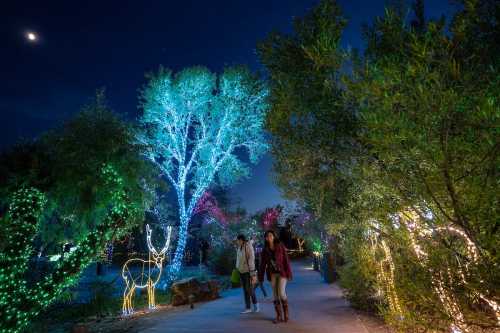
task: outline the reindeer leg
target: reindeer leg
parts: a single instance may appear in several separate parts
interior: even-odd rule
[[[133,289],[129,289],[127,292],[125,300],[125,308],[126,314],[129,315],[133,313],[131,298],[132,290]]]
[[[151,281],[151,286],[152,302],[152,307],[153,309],[156,308],[155,299],[155,287],[152,283]]]
[[[154,309],[155,307],[154,291],[151,279],[149,279],[147,284],[148,292],[148,303],[149,309]]]
[[[129,310],[131,315],[134,311],[133,306],[133,297],[135,293],[135,290],[136,288],[134,284],[130,291],[129,296]]]
[[[125,278],[125,280],[126,286],[123,295],[123,296],[122,315],[128,315],[129,313],[129,306],[128,308],[129,303],[128,298],[128,294],[130,289],[128,281],[129,280]]]
[[[148,308],[151,309],[152,309],[152,299],[151,288],[150,281],[149,278],[147,283],[148,299]]]

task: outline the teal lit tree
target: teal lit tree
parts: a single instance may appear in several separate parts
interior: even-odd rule
[[[267,105],[268,90],[261,81],[244,68],[228,68],[219,76],[202,67],[192,67],[175,74],[163,68],[149,77],[149,81],[140,94],[141,106],[144,112],[141,120],[142,132],[137,136],[141,143],[147,145],[146,156],[160,167],[163,176],[168,179],[177,195],[180,222],[175,256],[171,264],[170,277],[175,278],[180,269],[184,253],[189,222],[199,200],[210,185],[216,184],[226,186],[234,183],[238,179],[249,174],[249,163],[256,163],[260,157],[267,149],[263,128]],[[248,154],[248,159],[242,159],[244,153]]]

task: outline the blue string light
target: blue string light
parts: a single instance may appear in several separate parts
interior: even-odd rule
[[[137,137],[139,142],[146,146],[146,156],[158,165],[163,175],[169,180],[177,196],[179,215],[179,227],[176,251],[170,267],[170,281],[174,280],[180,271],[186,245],[188,227],[197,202],[211,184],[216,183],[225,186],[232,184],[238,179],[249,174],[249,163],[242,161],[236,152],[247,151],[250,162],[255,164],[267,149],[263,128],[267,104],[268,89],[246,69],[238,68],[227,68],[220,77],[203,67],[192,67],[175,74],[170,71],[162,68],[152,77],[141,93],[142,108],[144,112],[141,120],[142,130]]]

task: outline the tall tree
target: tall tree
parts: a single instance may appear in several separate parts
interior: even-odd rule
[[[179,227],[177,248],[171,267],[171,277],[175,278],[180,269],[185,249],[188,226],[198,201],[211,184],[216,183],[227,186],[249,173],[248,162],[241,158],[243,152],[247,151],[250,163],[256,163],[267,147],[262,129],[267,107],[267,90],[262,82],[244,68],[228,68],[218,77],[207,69],[200,67],[192,67],[175,74],[170,71],[162,68],[156,73],[150,75],[148,84],[143,88],[140,96],[142,108],[144,112],[141,118],[142,131],[138,138],[140,142],[147,145],[146,156],[160,167],[163,176],[168,179],[176,193],[179,213]]]
[[[288,196],[303,201],[314,210],[314,214],[319,218],[332,219],[332,208],[345,205],[350,173],[354,161],[356,125],[356,114],[343,99],[343,92],[340,80],[346,53],[340,46],[340,38],[346,22],[336,1],[324,0],[302,18],[295,19],[293,35],[274,33],[258,45],[258,52],[261,60],[269,72],[271,92],[270,98],[271,108],[267,118],[267,127],[272,134],[272,147],[278,179],[278,183]]]
[[[364,66],[355,71],[354,84],[348,86],[358,103],[365,130],[362,136],[370,155],[374,157],[371,164],[376,170],[376,186],[382,184],[392,193],[395,205],[376,210],[380,212],[376,219],[384,231],[377,232],[386,262],[391,262],[393,273],[398,277],[387,290],[392,317],[405,317],[409,326],[418,325],[431,326],[440,320],[440,325],[464,332],[497,327],[500,323],[500,306],[498,300],[499,259],[498,248],[500,237],[498,220],[499,164],[499,63],[498,51],[500,2],[487,0],[481,1],[462,1],[462,10],[458,11],[447,28],[445,19],[424,21],[420,1],[415,7],[418,24],[408,25],[404,16],[390,9],[367,31],[368,44]],[[410,262],[416,258],[419,264],[412,269],[421,272],[419,280],[407,273]],[[412,322],[410,313],[419,313],[419,323]],[[425,305],[417,296],[429,292]],[[412,241],[405,244],[399,237],[406,237]],[[410,288],[416,288],[420,293],[408,292]],[[395,222],[402,227],[398,230],[393,229]],[[391,247],[399,249],[391,254]],[[483,306],[487,311],[477,310]]]
[[[104,91],[99,90],[94,98],[87,104],[74,117],[30,143],[17,146],[0,156],[0,166],[3,172],[0,181],[2,192],[11,193],[24,186],[37,188],[45,194],[48,201],[40,222],[40,231],[36,240],[45,248],[52,252],[54,248],[60,249],[65,242],[76,242],[90,232],[106,218],[106,212],[112,200],[104,188],[108,184],[101,181],[100,175],[103,164],[112,164],[114,169],[119,173],[127,187],[128,195],[133,203],[138,209],[133,211],[138,214],[127,220],[135,226],[143,221],[144,209],[151,200],[151,195],[144,187],[151,187],[155,173],[155,165],[141,157],[141,147],[136,144],[133,127],[111,110],[106,101]],[[6,202],[10,196],[3,196],[2,201]]]
[[[384,17],[378,18],[366,29],[367,45],[364,57],[344,57],[339,41],[344,22],[335,1],[323,0],[303,18],[297,18],[293,35],[273,34],[259,46],[259,53],[271,76],[271,109],[266,122],[272,134],[279,184],[289,196],[302,200],[324,223],[337,222],[324,228],[336,237],[348,259],[341,275],[350,280],[348,294],[365,303],[378,298],[386,318],[402,331],[437,329],[471,332],[496,329],[500,322],[498,282],[499,277],[498,172],[499,74],[500,2],[491,0],[465,0],[447,27],[445,20],[425,20],[423,0],[414,4],[415,18],[411,23],[401,5],[386,9]]]
[[[2,203],[8,203],[8,208],[0,219],[0,332],[16,332],[24,330],[35,317],[56,301],[66,289],[77,282],[82,271],[91,263],[97,260],[107,244],[119,239],[133,228],[143,222],[144,210],[149,206],[150,194],[143,189],[151,183],[154,165],[143,158],[137,145],[131,127],[114,114],[105,103],[104,95],[100,91],[96,98],[72,119],[32,143],[18,146],[2,155],[0,163],[3,172],[1,182]],[[72,243],[75,251],[64,255],[55,263],[42,272],[38,272],[33,264],[35,255],[41,251],[46,254],[59,253],[66,242]]]
[[[97,197],[99,186],[99,173],[103,163],[111,163],[123,179],[128,188],[128,195],[134,203],[141,207],[138,211],[140,215],[135,216],[135,220],[129,220],[136,226],[144,220],[143,206],[150,204],[152,194],[145,190],[155,179],[155,165],[145,160],[141,155],[141,147],[136,143],[133,127],[122,119],[110,109],[105,98],[104,91],[100,90],[92,101],[86,105],[75,117],[42,138],[42,143],[52,160],[52,177],[54,184],[50,192],[50,197],[57,201],[57,211],[59,216],[63,218],[74,215],[78,217],[65,232],[68,240],[76,240],[80,236],[93,229],[105,218],[105,212],[110,203],[110,197],[101,196]],[[47,224],[42,224],[43,228],[47,228]]]

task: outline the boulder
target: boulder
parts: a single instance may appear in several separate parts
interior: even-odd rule
[[[200,282],[195,278],[187,278],[174,282],[171,288],[172,296],[172,305],[177,306],[191,303],[190,302],[190,295],[192,295],[191,299],[200,293],[201,289]]]
[[[200,299],[198,300],[202,301],[206,301],[213,300],[219,298],[219,290],[220,290],[218,282],[214,280],[210,280],[201,284]]]
[[[219,289],[218,282],[213,280],[205,282],[201,282],[197,279],[193,277],[181,280],[174,282],[171,288],[172,296],[172,305],[176,306],[188,304],[192,304],[193,302],[213,300],[219,297]]]

